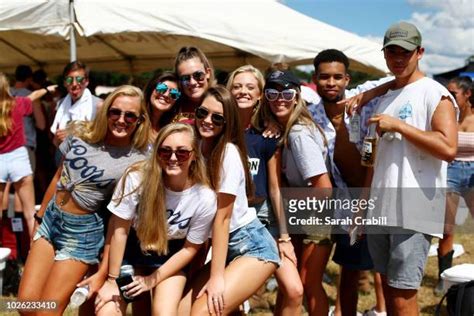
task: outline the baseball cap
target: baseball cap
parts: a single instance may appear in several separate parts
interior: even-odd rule
[[[265,87],[270,86],[276,84],[280,85],[286,88],[290,87],[290,86],[298,88],[300,87],[300,81],[291,71],[285,70],[276,70],[269,73],[266,79],[266,82]]]
[[[422,38],[420,33],[416,26],[410,23],[404,22],[403,21],[390,26],[384,35],[383,49],[390,45],[394,45],[399,46],[409,51],[412,51],[421,46]]]

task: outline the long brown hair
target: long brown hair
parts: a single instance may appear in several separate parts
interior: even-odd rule
[[[13,124],[12,119],[12,110],[15,103],[15,99],[11,95],[9,91],[9,82],[7,78],[4,74],[0,72],[0,137],[6,136],[11,129]]]
[[[247,196],[253,196],[253,188],[248,165],[247,152],[238,111],[238,106],[232,94],[224,87],[220,85],[212,87],[205,93],[204,98],[211,97],[215,98],[218,102],[222,104],[224,117],[226,122],[221,133],[214,141],[213,150],[210,157],[207,162],[208,171],[211,185],[213,189],[217,191],[220,185],[220,175],[222,167],[222,163],[225,153],[225,148],[228,143],[232,143],[237,146],[240,158],[245,171],[246,187]]]
[[[165,175],[161,167],[157,153],[158,149],[168,136],[177,133],[188,133],[192,139],[192,147],[194,154],[194,159],[190,166],[188,176],[193,185],[198,184],[209,186],[205,163],[199,148],[198,139],[194,130],[189,124],[177,123],[171,123],[162,128],[157,135],[153,148],[153,153],[147,160],[137,163],[128,168],[123,177],[125,178],[132,172],[139,172],[141,175],[141,183],[137,189],[140,195],[137,212],[136,230],[142,251],[154,251],[160,254],[167,254],[168,250],[166,203],[166,197],[164,181]],[[122,192],[124,192],[126,182],[122,179]],[[123,196],[118,199],[118,205],[123,197]]]

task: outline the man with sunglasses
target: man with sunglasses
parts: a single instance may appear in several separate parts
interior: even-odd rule
[[[89,83],[89,70],[86,65],[79,61],[75,61],[66,65],[63,72],[63,83],[68,93],[65,98],[61,99],[58,103],[54,120],[50,130],[54,135],[53,143],[58,147],[66,136],[66,129],[67,125],[70,121],[81,120],[92,120],[95,116],[97,109],[102,103],[103,100],[93,95],[87,87]]]

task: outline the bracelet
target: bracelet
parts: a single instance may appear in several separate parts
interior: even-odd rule
[[[289,238],[280,238],[279,237],[278,242],[286,242],[284,243],[289,242],[291,241],[291,237],[287,237]]]
[[[107,275],[107,279],[113,281],[117,279],[119,277],[116,275],[114,275],[110,273]]]
[[[43,218],[39,216],[37,212],[34,213],[34,218],[35,220],[38,224],[42,224]]]

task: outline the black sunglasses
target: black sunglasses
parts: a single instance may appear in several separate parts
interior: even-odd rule
[[[199,70],[189,75],[185,75],[179,76],[179,79],[181,83],[185,84],[189,84],[191,80],[191,76],[195,81],[198,81],[199,82],[204,80],[206,75],[206,73],[202,71]]]
[[[133,124],[137,122],[139,120],[139,116],[136,114],[132,112],[126,111],[122,111],[116,108],[112,108],[108,110],[108,118],[109,118],[115,121],[119,120],[122,114],[124,115],[124,121],[129,124]]]
[[[159,147],[157,151],[159,157],[162,161],[167,162],[171,159],[171,158],[174,153],[178,162],[183,162],[187,161],[190,157],[191,153],[193,150],[184,149],[180,148],[175,150],[170,149],[172,148],[164,147]]]
[[[214,125],[218,127],[223,126],[226,122],[226,121],[223,115],[216,113],[212,113],[211,116],[211,120]],[[208,117],[211,112],[206,108],[201,106],[196,109],[195,114],[196,118],[202,120]]]

